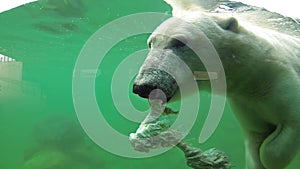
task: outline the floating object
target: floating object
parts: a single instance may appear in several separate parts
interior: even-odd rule
[[[136,132],[137,133],[131,133],[129,139],[131,143],[135,150],[143,152],[147,152],[153,149],[163,147],[167,147],[176,146],[184,152],[188,166],[197,169],[230,169],[231,165],[228,158],[225,153],[214,148],[204,151],[200,150],[199,148],[193,147],[187,143],[182,140],[183,136],[182,132],[176,129],[170,129],[171,125],[173,124],[177,117],[178,112],[175,112],[169,108],[165,107],[165,106],[161,100],[150,100],[151,106],[151,112],[141,124]]]
[[[165,107],[162,103],[162,100],[157,102],[151,106],[151,112],[141,124],[136,132],[137,133],[131,133],[129,139],[135,150],[143,152],[147,152],[152,149],[163,147],[170,147],[175,145],[179,143],[182,137],[181,132],[176,130],[170,130],[169,128],[176,119],[177,114],[170,109]]]
[[[190,146],[189,144],[182,141],[183,142],[178,143],[177,146],[179,148],[184,152],[187,162],[187,165],[192,168],[197,169],[230,169],[231,167],[231,163],[230,165],[229,159],[225,153],[215,148],[212,148],[206,151],[202,151],[198,148]]]

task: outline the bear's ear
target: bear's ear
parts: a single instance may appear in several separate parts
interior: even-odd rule
[[[225,30],[231,31],[237,33],[238,31],[239,23],[238,25],[238,20],[234,17],[229,17],[227,18],[217,19],[217,24],[222,28]]]

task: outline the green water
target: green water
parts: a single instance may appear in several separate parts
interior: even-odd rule
[[[171,9],[161,0],[133,0],[129,1],[115,0],[106,1],[86,0],[84,4],[80,4],[78,0],[71,7],[61,1],[51,0],[54,4],[59,2],[58,6],[49,5],[43,8],[36,2],[0,14],[0,53],[13,58],[23,63],[23,79],[27,85],[33,87],[37,92],[28,90],[22,98],[2,99],[0,106],[0,169],[49,169],[51,165],[56,169],[134,169],[138,168],[149,169],[155,168],[160,169],[174,168],[182,169],[187,168],[182,152],[175,148],[165,153],[155,157],[140,159],[135,159],[120,157],[102,149],[91,141],[84,133],[77,120],[72,97],[72,74],[75,63],[81,49],[90,36],[102,26],[119,17],[140,12],[154,12],[170,13]],[[95,79],[97,101],[103,114],[112,127],[124,135],[128,135],[136,130],[139,124],[128,120],[119,114],[114,105],[110,92],[112,76],[119,63],[133,52],[147,48],[146,41],[149,34],[142,34],[123,40],[111,49],[99,67],[99,76]],[[215,147],[227,153],[235,169],[240,169],[244,167],[244,153],[243,138],[239,126],[227,104],[222,120],[213,136],[205,144],[197,144],[199,134],[210,105],[210,94],[202,93],[199,114],[195,125],[186,139],[195,146],[205,149]],[[134,106],[141,111],[149,108],[148,102],[132,94],[130,88],[128,88],[130,98]],[[110,140],[117,145],[119,140]]]

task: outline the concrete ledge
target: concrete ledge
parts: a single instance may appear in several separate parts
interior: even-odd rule
[[[23,97],[41,97],[41,91],[39,86],[29,82],[22,81],[22,69],[23,65],[22,62],[17,62],[12,61],[8,62],[0,62],[0,99],[7,99]]]

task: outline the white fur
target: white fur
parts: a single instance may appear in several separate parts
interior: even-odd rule
[[[197,35],[193,36],[189,35],[201,30],[212,43],[219,55],[224,67],[227,78],[229,99],[235,114],[241,125],[245,134],[246,140],[247,169],[283,169],[288,165],[300,150],[300,39],[283,34],[274,31],[248,25],[247,23],[239,22],[234,32],[230,30],[223,30],[219,25],[230,21],[230,19],[222,17],[223,14],[213,14],[199,12],[199,1],[195,0],[164,0],[173,6],[173,16],[174,15],[195,25],[197,29],[170,22],[163,25],[162,31],[185,35],[188,38],[192,37],[192,41],[196,42],[198,38],[202,38]],[[168,39],[163,39],[166,43]]]
[[[197,10],[202,9],[201,7],[200,0],[183,0],[185,1],[179,0],[163,0],[172,6],[173,10],[172,12],[174,16],[180,15],[182,11],[189,10]]]

